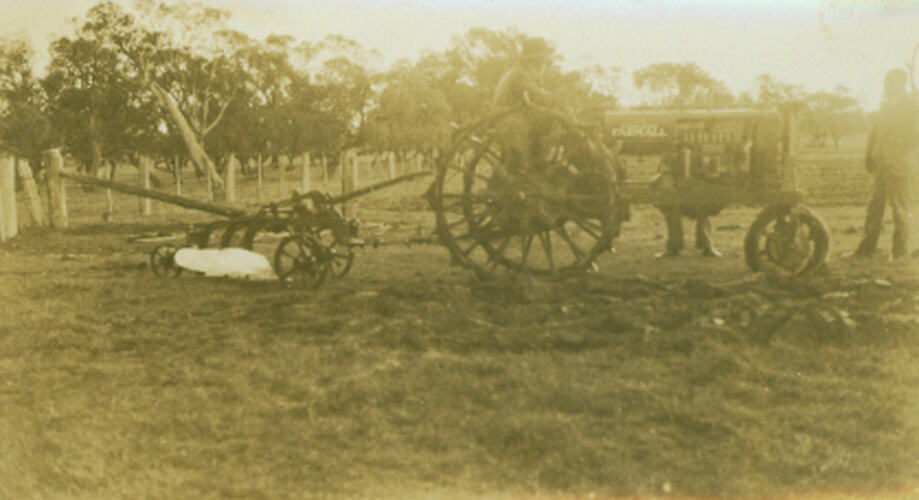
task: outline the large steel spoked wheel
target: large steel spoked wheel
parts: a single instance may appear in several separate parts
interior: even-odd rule
[[[303,289],[309,289],[318,288],[324,281],[329,271],[329,265],[323,248],[312,238],[301,236],[289,236],[281,240],[274,254],[274,268],[281,282],[290,286]]]
[[[435,213],[438,237],[451,253],[454,261],[484,276],[503,271],[553,277],[563,277],[583,272],[593,266],[596,258],[611,247],[613,238],[618,235],[620,219],[610,160],[589,135],[579,130],[563,116],[547,111],[494,115],[457,134],[452,150],[439,163],[429,200]],[[507,147],[506,129],[520,125],[521,114],[524,120],[538,121],[541,132],[541,147],[526,161],[520,161],[520,152]]]
[[[745,239],[745,255],[748,266],[753,270],[773,274],[793,276],[813,271],[825,264],[829,250],[829,232],[824,222],[811,211],[804,206],[773,205],[763,210],[752,224]]]
[[[158,245],[151,251],[150,258],[150,267],[152,271],[156,276],[165,277],[177,277],[182,273],[183,269],[176,264],[174,258],[177,249],[174,245]]]

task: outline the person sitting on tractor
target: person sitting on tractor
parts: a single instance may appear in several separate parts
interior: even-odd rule
[[[546,128],[536,113],[530,112],[533,106],[547,106],[550,95],[540,85],[538,75],[551,61],[552,50],[542,38],[525,38],[520,45],[520,53],[516,61],[501,77],[494,93],[493,103],[497,108],[520,110],[524,112],[512,114],[502,121],[500,141],[510,159],[508,163],[526,171],[533,167],[540,156],[540,140]]]

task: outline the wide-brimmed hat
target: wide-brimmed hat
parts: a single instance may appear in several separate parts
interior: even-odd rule
[[[531,37],[523,39],[520,43],[520,58],[527,60],[545,59],[549,59],[553,53],[551,46],[543,38]]]

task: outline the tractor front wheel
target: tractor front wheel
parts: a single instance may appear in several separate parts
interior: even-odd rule
[[[829,251],[829,232],[824,222],[815,214],[805,206],[773,205],[763,210],[754,221],[745,237],[745,255],[747,264],[753,271],[784,275],[799,275],[813,271],[825,264]]]

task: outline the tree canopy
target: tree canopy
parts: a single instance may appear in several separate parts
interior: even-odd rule
[[[383,70],[378,52],[337,34],[318,40],[301,40],[279,33],[260,39],[229,29],[230,12],[187,1],[136,0],[130,8],[107,0],[96,4],[75,22],[73,32],[51,42],[45,71],[35,71],[32,50],[25,41],[0,38],[0,146],[35,161],[47,147],[60,146],[90,172],[106,161],[126,160],[139,153],[167,158],[192,155],[188,135],[219,163],[231,154],[244,159],[258,154],[295,156],[305,152],[332,153],[349,146],[398,151],[435,149],[445,147],[454,127],[465,125],[489,113],[497,81],[518,56],[522,41],[530,36],[513,29],[502,31],[476,28],[452,39],[450,46],[439,52],[427,52],[414,61],[402,60]],[[658,62],[633,72],[634,86],[644,93],[648,107],[771,106],[790,99],[806,102],[808,124],[816,130],[842,115],[860,114],[858,104],[844,88],[808,93],[800,85],[786,84],[765,73],[757,77],[751,90],[734,96],[723,83],[695,63]],[[622,74],[618,67],[593,66],[570,72],[550,40],[541,39],[550,52],[550,62],[537,78],[553,98],[551,104],[581,116],[617,106]]]

